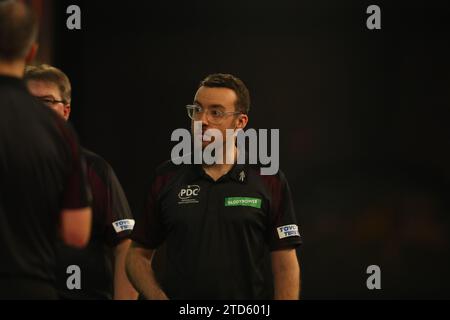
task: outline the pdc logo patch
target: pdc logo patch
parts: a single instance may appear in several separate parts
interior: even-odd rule
[[[180,204],[197,203],[199,202],[198,197],[200,190],[200,186],[196,185],[189,185],[186,187],[181,189],[178,194],[178,198],[181,200],[177,203]]]
[[[287,225],[278,227],[277,230],[279,238],[280,239],[286,238],[288,237],[299,236],[298,226],[294,224],[290,224],[292,225]]]

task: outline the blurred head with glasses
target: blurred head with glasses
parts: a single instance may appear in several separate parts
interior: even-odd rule
[[[28,89],[31,94],[38,99],[45,105],[51,108],[67,121],[69,119],[71,108],[71,85],[67,76],[60,70],[54,67],[45,64],[37,66],[27,66],[25,70],[24,79]]]
[[[222,134],[224,146],[226,142],[226,130],[231,129],[235,130],[244,129],[248,122],[248,114],[250,106],[250,97],[248,89],[242,81],[233,75],[227,74],[213,74],[208,76],[203,80],[200,83],[192,104],[186,106],[187,113],[191,120],[191,130],[194,135],[194,121],[201,121],[202,125],[202,137],[208,129],[218,129]],[[202,146],[204,147],[213,142],[213,138],[212,141],[203,141]]]

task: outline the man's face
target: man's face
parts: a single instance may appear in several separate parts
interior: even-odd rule
[[[31,94],[42,101],[46,105],[58,113],[62,117],[66,120],[68,120],[70,113],[70,105],[62,102],[62,98],[59,90],[56,84],[48,81],[34,80],[28,80],[27,85],[28,89]]]
[[[216,129],[221,131],[224,144],[226,143],[226,130],[231,129],[244,128],[247,122],[247,115],[234,115],[228,114],[224,116],[222,120],[211,122],[207,114],[207,113],[211,111],[232,112],[236,112],[235,105],[237,98],[236,92],[228,88],[211,88],[202,86],[198,90],[194,98],[194,103],[202,108],[205,112],[201,113],[197,121],[202,121],[202,135],[209,129]],[[210,141],[203,141],[202,146],[204,148],[214,140]],[[191,127],[192,133],[194,129],[194,121],[192,121]]]

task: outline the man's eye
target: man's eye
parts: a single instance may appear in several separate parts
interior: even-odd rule
[[[216,117],[220,117],[222,116],[222,112],[218,110],[212,110],[211,113],[212,116]]]
[[[196,106],[195,108],[194,106],[194,111],[195,113],[199,113],[202,112],[202,108],[198,106]]]

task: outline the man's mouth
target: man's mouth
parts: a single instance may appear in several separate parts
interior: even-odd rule
[[[206,130],[202,131],[202,134],[203,140],[210,141],[213,139],[213,135],[211,135],[211,133]]]

